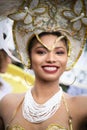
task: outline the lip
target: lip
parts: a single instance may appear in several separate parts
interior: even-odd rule
[[[48,65],[44,65],[46,66],[42,66],[43,70],[47,73],[48,73],[52,74],[57,72],[59,68],[58,66],[50,65],[52,66]]]

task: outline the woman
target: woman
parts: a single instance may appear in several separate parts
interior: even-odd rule
[[[59,79],[62,73],[65,71],[68,57],[68,51],[69,51],[66,37],[64,36],[59,32],[55,32],[49,33],[51,32],[40,33],[39,37],[35,36],[29,41],[28,48],[28,52],[30,60],[31,65],[30,67],[34,70],[35,74],[35,82],[33,87],[25,94],[11,94],[7,96],[1,101],[0,106],[0,116],[3,120],[6,130],[14,130],[12,129],[18,130],[16,129],[22,130],[20,129],[27,130],[51,130],[55,129],[60,130],[78,130],[78,126],[81,120],[87,116],[87,102],[86,104],[87,97],[83,96],[84,97],[77,96],[79,97],[72,97],[69,95],[63,92],[63,91],[59,85]]]
[[[63,1],[59,0],[52,1],[48,0],[49,1],[43,0],[44,1],[38,0],[34,0],[30,1],[25,1],[24,5],[14,14],[8,16],[15,21],[13,29],[14,36],[21,59],[24,64],[28,66],[30,61],[30,68],[34,70],[35,76],[35,81],[33,86],[26,93],[20,94],[11,94],[4,97],[0,103],[0,107],[1,127],[5,127],[6,130],[64,130],[79,130],[79,125],[87,116],[87,102],[86,104],[87,97],[83,96],[72,97],[69,95],[63,92],[62,88],[59,85],[59,80],[63,72],[69,68],[70,69],[76,62],[81,54],[86,38],[86,17],[84,11],[87,3],[83,3],[83,1],[77,1],[79,0],[73,1],[67,0]],[[82,21],[85,24],[81,24]],[[85,17],[85,19],[81,18]]]

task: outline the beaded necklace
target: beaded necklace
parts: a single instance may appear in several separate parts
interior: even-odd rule
[[[63,93],[61,86],[60,89],[53,97],[51,97],[46,103],[42,104],[37,104],[33,98],[31,92],[31,90],[27,91],[27,93],[26,93],[22,108],[23,117],[27,120],[33,123],[40,123],[50,118],[59,108],[61,104],[61,101]]]

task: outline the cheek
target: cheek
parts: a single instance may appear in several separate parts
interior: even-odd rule
[[[65,65],[66,66],[68,58],[65,58],[64,62],[63,62]]]
[[[32,57],[31,61],[31,65],[32,69],[36,69],[41,67],[41,66],[44,62],[45,59],[43,58],[45,57],[37,56],[36,55]]]
[[[60,59],[62,60],[60,61],[63,68],[66,69],[67,62],[68,58],[66,57]]]
[[[40,63],[40,58],[34,57],[33,56],[31,60],[31,64],[32,70],[34,67],[35,69],[37,65],[38,66]]]

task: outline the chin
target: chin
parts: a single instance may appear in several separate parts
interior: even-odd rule
[[[48,82],[53,82],[58,81],[59,77],[54,77],[54,75],[52,76],[48,76],[44,78],[41,79]]]

